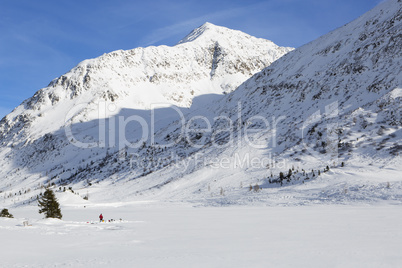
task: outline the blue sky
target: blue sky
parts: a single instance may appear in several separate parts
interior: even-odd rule
[[[84,59],[97,57],[105,53],[120,49],[130,49],[141,46],[158,45],[174,45],[189,32],[207,21],[222,26],[243,31],[254,36],[269,39],[279,45],[298,47],[318,37],[351,21],[377,5],[381,0],[340,0],[336,1],[318,0],[296,0],[240,1],[236,0],[212,1],[195,1],[191,0],[177,1],[150,1],[104,0],[90,1],[62,0],[58,1],[42,0],[0,0],[0,119],[25,99],[30,97],[38,90],[48,85],[51,80],[65,73]]]

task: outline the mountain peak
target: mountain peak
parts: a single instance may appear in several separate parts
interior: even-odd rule
[[[229,32],[237,32],[246,35],[245,33],[227,28],[226,27],[218,26],[208,22],[207,22],[202,25],[198,27],[193,30],[184,38],[177,43],[177,45],[189,42],[192,42],[199,39],[204,39],[204,38],[208,40],[215,39],[219,39],[223,36]]]

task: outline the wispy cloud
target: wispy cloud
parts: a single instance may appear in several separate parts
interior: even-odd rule
[[[243,14],[249,12],[257,7],[262,4],[252,4],[254,5],[249,5],[216,12],[209,13],[198,17],[183,21],[167,26],[159,28],[153,31],[141,39],[140,43],[144,46],[152,45],[173,36],[177,35],[182,34],[183,36],[195,27],[199,26],[206,22],[215,21],[223,21],[230,18],[239,17]]]
[[[61,50],[56,44],[51,44],[53,43],[46,40],[49,39],[55,39],[62,35],[56,25],[50,25],[49,23],[42,20],[29,20],[29,26],[26,22],[19,25],[11,25],[4,29],[0,38],[0,43],[4,44],[4,49],[0,55],[5,58],[10,57],[7,61],[8,63],[13,62],[20,62],[24,64],[29,64],[30,61],[37,63],[39,61],[48,62],[50,58],[56,61],[61,61],[69,63],[72,62],[72,58],[66,53]],[[46,33],[46,37],[39,29]]]

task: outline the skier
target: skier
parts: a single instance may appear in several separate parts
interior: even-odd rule
[[[101,223],[103,221],[103,217],[102,212],[99,217]]]

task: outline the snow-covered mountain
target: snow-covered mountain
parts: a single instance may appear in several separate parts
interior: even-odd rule
[[[219,94],[231,92],[248,78],[291,50],[291,48],[280,47],[268,40],[256,38],[241,32],[205,23],[173,47],[163,46],[156,47],[138,48],[126,51],[120,50],[105,54],[97,58],[83,61],[70,71],[60,77],[53,80],[48,87],[40,90],[31,98],[25,101],[3,120],[0,126],[0,138],[11,140],[20,132],[18,127],[19,123],[24,123],[24,131],[35,129],[36,138],[42,135],[58,130],[64,124],[63,120],[68,111],[80,104],[85,104],[84,109],[78,109],[75,115],[81,120],[87,121],[98,117],[97,113],[89,112],[101,100],[113,102],[118,109],[128,108],[133,109],[150,109],[151,104],[160,103],[175,105],[182,107],[190,107],[194,97],[207,94]],[[33,134],[30,130],[25,136],[31,139]]]
[[[125,111],[138,114],[148,122],[151,120],[149,112],[156,103],[160,107],[174,105],[186,113],[189,108],[202,107],[204,103],[232,91],[247,79],[292,49],[278,46],[268,40],[256,38],[241,32],[206,23],[195,30],[173,47],[166,46],[139,48],[126,51],[115,51],[93,59],[83,61],[67,73],[53,80],[47,87],[40,90],[31,98],[25,101],[11,113],[0,121],[0,139],[1,177],[13,181],[22,174],[42,180],[50,170],[62,171],[77,168],[77,157],[85,159],[88,153],[76,152],[77,148],[70,143],[63,128],[70,122],[82,122],[85,130],[75,129],[82,138],[97,139],[99,118],[107,118]],[[163,114],[161,126],[170,124],[169,115]],[[98,148],[97,155],[104,154],[105,148]]]
[[[69,73],[53,82],[2,120],[0,125],[2,190],[10,193],[42,183],[53,183],[90,191],[92,196],[100,200],[133,199],[194,200],[203,203],[249,203],[255,201],[274,203],[289,203],[330,202],[348,200],[400,200],[402,191],[401,171],[402,85],[402,1],[388,0],[354,21],[302,47],[288,53],[270,65],[273,60],[290,50],[239,32],[207,24],[193,31],[174,47],[142,48],[111,53],[94,60],[84,61]],[[143,118],[145,123],[153,122],[148,110],[150,105],[157,102],[165,103],[153,111],[158,115],[154,128],[145,127],[136,116]],[[191,109],[177,110],[167,107],[167,103],[185,107],[196,106]],[[101,98],[108,105],[100,115],[98,103]],[[212,95],[223,92],[229,93],[219,99]],[[63,129],[66,114],[70,131]],[[103,121],[96,120],[97,116],[109,118]],[[260,68],[267,65],[265,69],[253,75]],[[125,140],[142,146],[132,146]],[[246,77],[254,75],[242,84]],[[264,63],[261,54],[267,57]]]

